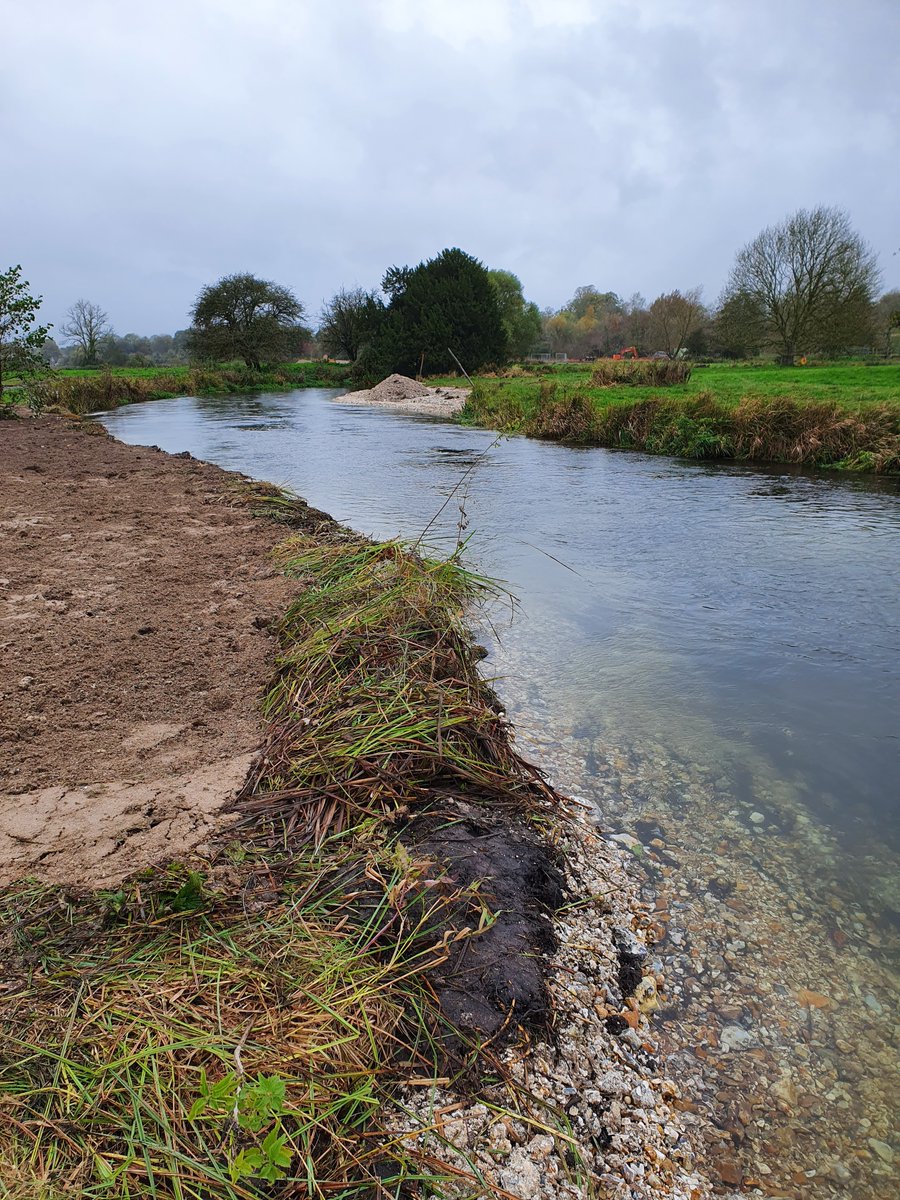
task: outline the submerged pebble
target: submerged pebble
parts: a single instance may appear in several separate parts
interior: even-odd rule
[[[802,797],[758,762],[753,764],[754,790],[766,807],[740,806],[730,773],[717,764],[685,761],[666,749],[617,745],[614,734],[598,725],[593,741],[583,742],[593,756],[593,773],[586,772],[583,758],[543,738],[542,759],[564,791],[570,787],[594,801],[601,826],[614,830],[613,843],[629,854],[622,861],[638,883],[654,938],[653,973],[666,972],[654,1021],[664,1050],[692,1106],[681,1114],[703,1162],[718,1163],[724,1138],[736,1146],[732,1159],[741,1178],[765,1180],[765,1192],[798,1200],[895,1200],[882,1137],[880,1155],[865,1139],[889,1128],[900,1084],[891,1013],[879,997],[897,993],[898,922],[877,919],[884,910],[899,911],[893,857],[876,843],[849,863],[834,834],[805,811]],[[629,828],[644,831],[648,811],[666,846],[654,846],[649,823],[642,856],[634,855]],[[804,1134],[814,1120],[816,1139]]]

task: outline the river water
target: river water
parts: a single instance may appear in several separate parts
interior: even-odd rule
[[[420,538],[444,551],[466,536],[469,562],[506,584],[517,600],[514,614],[498,605],[481,632],[519,738],[561,788],[596,805],[601,828],[620,837],[657,936],[667,998],[656,1022],[674,1070],[695,1102],[714,1176],[772,1196],[891,1197],[891,1114],[898,1081],[893,1005],[897,979],[900,711],[900,503],[896,481],[711,464],[553,445],[345,403],[330,390],[158,402],[121,408],[101,420],[119,439],[192,455],[290,488],[345,523],[376,537]]]

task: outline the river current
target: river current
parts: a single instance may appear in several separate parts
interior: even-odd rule
[[[342,402],[330,390],[161,401],[121,408],[100,418],[117,438],[199,458],[289,487],[339,520],[378,538],[401,536],[445,552],[464,537],[469,564],[506,584],[517,604],[494,606],[479,633],[492,651],[488,663],[524,745],[560,787],[596,806],[601,827],[620,837],[660,941],[658,969],[667,974],[668,1000],[658,1018],[670,1056],[713,1126],[708,1151],[727,1181],[737,1172],[768,1195],[874,1197],[891,1195],[891,1110],[897,1057],[892,1012],[898,925],[898,778],[900,774],[900,510],[897,481],[687,461],[553,445]]]

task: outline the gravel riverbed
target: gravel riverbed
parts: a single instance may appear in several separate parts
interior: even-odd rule
[[[559,947],[549,962],[547,979],[555,1014],[551,1037],[500,1052],[497,1063],[498,1082],[470,1101],[444,1088],[408,1088],[391,1123],[430,1154],[455,1164],[463,1175],[458,1188],[447,1195],[471,1196],[473,1179],[521,1200],[574,1200],[580,1198],[700,1200],[712,1194],[698,1159],[700,1111],[672,1076],[651,1023],[666,989],[665,969],[652,961],[653,913],[637,896],[629,852],[599,835],[591,813],[582,811],[557,826],[571,902],[555,918]]]

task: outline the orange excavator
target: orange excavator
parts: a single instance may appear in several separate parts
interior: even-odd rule
[[[636,347],[632,346],[624,348],[621,352],[612,355],[612,359],[615,361],[623,360],[628,358],[637,359],[639,356]]]

